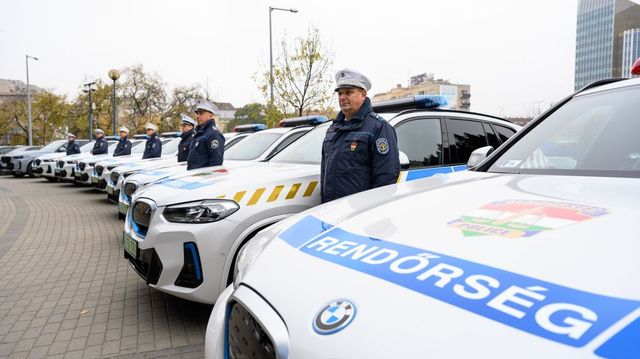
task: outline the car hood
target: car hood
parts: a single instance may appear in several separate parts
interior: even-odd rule
[[[168,166],[174,166],[178,164],[177,160],[174,156],[170,158],[157,158],[141,160],[134,162],[130,162],[119,165],[113,170],[120,173],[132,171],[141,171],[141,170],[157,168]]]
[[[183,176],[174,176],[159,181],[138,192],[137,197],[144,197],[152,199],[159,206],[224,196],[229,199],[233,194],[234,190],[256,187],[256,179],[260,179],[260,183],[266,183],[284,181],[291,181],[298,177],[303,177],[315,173],[319,173],[319,165],[312,165],[238,161],[225,161],[225,165],[198,170],[198,172],[189,171]]]
[[[96,165],[110,166],[115,165],[119,165],[138,162],[141,160],[142,154],[133,154],[135,155],[130,155],[106,158],[97,162],[96,161]]]
[[[53,152],[55,153],[50,153],[40,154],[36,159],[44,160],[48,160],[61,158],[66,156],[66,153],[62,152]]]
[[[548,354],[559,357],[607,356],[624,344],[624,335],[612,341],[611,336],[618,332],[637,338],[639,325],[628,325],[640,316],[640,268],[637,257],[640,249],[635,222],[640,216],[640,183],[639,179],[550,176],[502,175],[472,172],[462,172],[379,188],[322,205],[290,218],[257,236],[246,250],[256,255],[246,271],[241,274],[242,284],[254,289],[277,310],[289,329],[291,343],[309,343],[308,349],[327,348],[322,357],[386,357],[394,347],[394,357],[410,357],[419,351],[437,357],[497,356],[506,357],[540,357]],[[315,317],[327,303],[347,298],[359,313],[346,329],[333,335],[318,335],[311,328]],[[364,336],[374,339],[355,351],[349,349]],[[310,352],[294,346],[292,356],[315,357]],[[533,347],[537,350],[528,353],[521,349]]]

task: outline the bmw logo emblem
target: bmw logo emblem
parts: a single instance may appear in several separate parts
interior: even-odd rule
[[[340,299],[330,303],[321,309],[316,315],[313,322],[313,328],[318,334],[325,335],[336,333],[349,325],[356,315],[356,307],[351,301]]]

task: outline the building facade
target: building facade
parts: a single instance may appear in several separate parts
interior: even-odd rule
[[[576,90],[594,81],[612,77],[623,77],[623,39],[625,31],[635,28],[640,28],[640,4],[630,0],[580,0],[578,6],[576,35],[575,86]]]
[[[464,84],[454,84],[442,79],[435,79],[433,74],[421,74],[410,77],[409,86],[405,87],[399,84],[394,88],[386,92],[375,94],[372,98],[373,102],[381,101],[417,95],[443,95],[447,100],[448,104],[446,108],[464,111],[470,111],[471,104],[470,99],[471,95],[470,90],[470,85]]]
[[[640,28],[636,28],[634,29],[630,29],[625,31],[623,35],[622,76],[625,77],[638,77],[638,75],[632,75],[631,70],[632,66],[639,57],[640,59]]]

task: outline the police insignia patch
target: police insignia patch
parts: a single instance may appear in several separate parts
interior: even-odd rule
[[[389,151],[389,146],[388,142],[386,138],[378,138],[380,139],[376,140],[376,145],[377,151],[381,154],[387,154]]]
[[[211,145],[211,149],[217,149],[219,145],[218,140],[212,140]]]

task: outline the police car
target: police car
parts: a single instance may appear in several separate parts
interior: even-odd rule
[[[83,185],[91,185],[91,174],[93,173],[95,164],[102,161],[107,161],[113,158],[112,156],[117,146],[118,141],[110,142],[108,144],[108,150],[107,154],[95,155],[88,154],[79,159],[75,160],[70,164],[74,166],[70,169],[69,168],[71,180],[76,184]],[[144,150],[144,141],[140,140],[131,140],[132,144],[132,153],[142,153]]]
[[[40,148],[23,152],[18,155],[8,156],[10,159],[9,167],[13,176],[17,177],[21,177],[28,175],[31,177],[35,177],[36,173],[33,166],[35,158],[41,155],[51,153],[65,153],[67,142],[66,140],[55,140]]]
[[[283,219],[320,204],[319,181],[322,143],[329,123],[319,126],[266,161],[239,168],[212,167],[206,173],[174,179],[169,178],[135,192],[125,222],[124,244],[126,258],[147,284],[161,291],[198,302],[213,303],[218,295],[229,283],[237,251],[259,231]],[[478,125],[484,141],[472,140],[485,147],[490,141],[483,127],[503,126],[514,132],[520,127],[499,119],[483,115],[432,108],[446,103],[443,98],[430,96],[378,104],[397,131],[399,147],[406,150],[402,163],[408,167],[414,160],[414,167],[403,172],[399,180],[408,181],[442,172],[451,172],[467,168],[451,163],[422,168],[424,161],[434,164],[439,163],[429,158],[430,150],[441,151],[442,131],[439,125],[454,121],[470,122]],[[443,148],[457,156],[468,148],[460,148],[453,152],[448,144]],[[231,149],[240,147],[247,139]]]
[[[640,216],[640,148],[636,137],[640,130],[640,79],[599,83],[576,93],[543,114],[483,160],[490,148],[476,150],[473,161],[481,163],[471,171],[438,175],[428,179],[388,186],[340,199],[292,217],[257,235],[243,250],[237,261],[235,281],[218,298],[208,323],[206,347],[207,358],[239,358],[248,355],[265,358],[410,358],[414,357],[549,358],[605,357],[610,358],[640,358],[640,267],[636,256],[640,250],[635,222]]]
[[[78,154],[64,156],[56,161],[56,166],[54,169],[54,175],[60,180],[73,182],[75,177],[75,173],[78,161],[87,160],[98,160],[102,158],[107,158],[112,154],[116,147],[117,141],[112,140],[113,136],[104,136],[107,138],[108,152],[107,154],[93,155],[89,152],[82,152]]]
[[[55,152],[43,154],[36,157],[32,164],[33,173],[37,175],[45,178],[50,181],[55,181],[56,179],[54,172],[54,169],[56,165],[56,160],[66,156],[66,149],[65,152]],[[92,149],[93,143],[92,141],[89,147],[89,140],[77,139],[75,141],[80,147],[80,153],[87,153]]]
[[[34,152],[38,151],[43,147],[39,146],[20,146],[3,154],[0,158],[0,162],[1,170],[2,174],[12,174],[15,166],[14,161],[22,158],[26,156],[28,157]]]
[[[233,132],[223,133],[223,135],[225,138],[225,151],[248,136],[252,133],[260,131],[267,129],[267,126],[264,124],[247,124],[243,125],[239,125],[234,127]]]
[[[140,143],[140,151],[136,152],[136,155],[115,157],[96,163],[90,176],[92,185],[102,191],[107,191],[107,185],[111,177],[111,171],[120,166],[137,166],[138,164],[155,163],[177,163],[176,157],[178,150],[178,146],[182,138],[173,136],[167,137],[161,135],[160,139],[162,147],[162,152],[161,157],[142,159],[142,154],[145,148],[145,140]]]
[[[233,129],[240,135],[247,134],[249,137],[231,151],[225,142],[224,166],[237,167],[247,165],[270,158],[309,131],[315,126],[328,121],[327,116],[305,116],[285,119],[279,122],[280,128],[264,130],[265,125],[238,125]],[[159,168],[148,171],[144,171],[126,179],[135,172],[120,170],[116,180],[112,179],[111,182],[116,184],[113,192],[118,194],[119,213],[121,217],[125,215],[130,204],[131,195],[139,188],[145,185],[165,178],[190,175],[186,170],[186,162],[169,167]],[[258,131],[262,132],[250,134]]]

